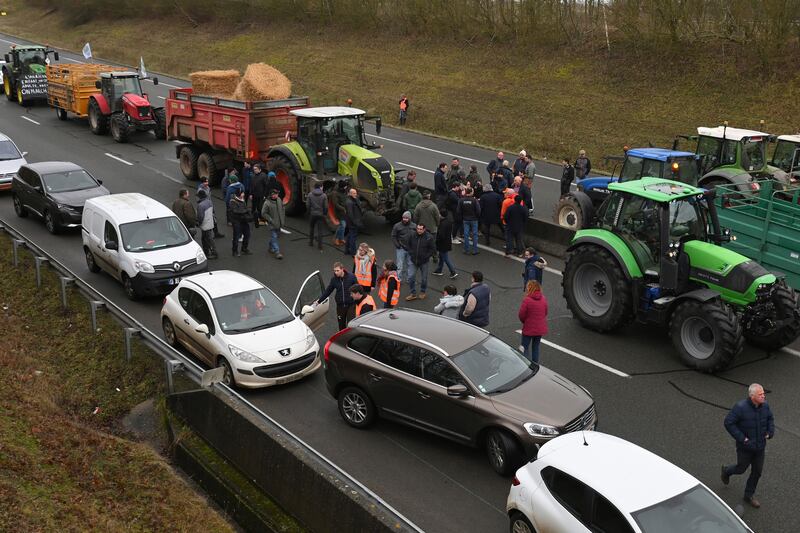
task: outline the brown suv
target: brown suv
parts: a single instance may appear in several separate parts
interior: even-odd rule
[[[410,309],[389,309],[368,313],[350,322],[349,327],[332,336],[324,348],[324,367],[328,390],[337,399],[341,416],[353,427],[366,428],[379,415],[473,446],[485,446],[491,466],[501,475],[510,475],[527,459],[534,457],[540,445],[563,433],[594,428],[596,424],[595,404],[588,391],[552,371],[528,361],[517,351],[482,329],[454,319]]]

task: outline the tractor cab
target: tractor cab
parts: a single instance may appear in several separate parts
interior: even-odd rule
[[[142,98],[143,94],[140,81],[139,74],[136,72],[120,71],[122,72],[108,72],[100,74],[100,79],[96,84],[98,88],[109,104],[113,112],[119,112],[123,110],[123,103],[122,99],[124,95],[129,94]]]
[[[701,161],[701,174],[705,175],[719,168],[739,169],[750,174],[756,178],[763,177],[768,177],[769,171],[766,156],[766,148],[771,136],[767,133],[751,130],[721,126],[713,128],[703,127],[698,127],[697,145],[696,152]]]
[[[787,174],[792,185],[797,185],[800,181],[800,134],[795,135],[782,135],[777,137],[777,141],[770,165],[779,169]]]
[[[619,182],[623,182],[635,180],[645,177],[654,177],[673,180],[696,186],[699,178],[697,159],[694,153],[657,148],[634,148],[627,151],[620,174]]]

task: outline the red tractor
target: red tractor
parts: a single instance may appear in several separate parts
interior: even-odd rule
[[[154,131],[157,139],[166,139],[166,116],[163,108],[153,108],[146,94],[142,92],[139,73],[130,71],[101,72],[100,79],[94,83],[101,92],[90,97],[88,111],[90,128],[94,134],[103,135],[109,129],[114,140],[118,142],[127,142],[130,134],[136,131]],[[159,81],[155,77],[152,82],[157,85]]]

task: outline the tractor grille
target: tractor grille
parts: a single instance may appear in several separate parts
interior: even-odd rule
[[[365,159],[364,162],[374,168],[379,173],[383,189],[384,188],[392,188],[392,167],[386,158],[379,157],[372,159]]]
[[[139,106],[137,109],[140,116],[144,117],[145,116],[149,116],[151,112],[151,107],[149,106]]]
[[[579,416],[564,426],[562,433],[567,433],[585,429],[593,424],[596,420],[595,411],[595,405],[593,404]]]
[[[358,187],[369,191],[373,191],[377,189],[377,182],[372,175],[371,169],[363,163],[359,163],[357,173]]]

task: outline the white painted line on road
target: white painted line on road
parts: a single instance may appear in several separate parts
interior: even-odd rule
[[[69,61],[80,64],[85,64],[85,62],[83,61],[78,60],[66,57],[64,59],[67,61]]]
[[[466,157],[452,154],[451,153],[429,148],[405,142],[384,137],[372,134],[364,134],[382,140],[388,141],[423,150],[465,160],[484,164],[488,164],[487,162]]]
[[[37,125],[41,125],[40,123],[36,121],[25,116],[21,116],[21,118],[32,123]]]
[[[157,97],[163,100],[166,100],[166,98],[162,96],[159,96]]]
[[[292,234],[292,232],[288,230],[284,229],[286,228],[281,228],[280,230],[283,234],[290,235]]]
[[[125,164],[129,166],[133,166],[134,164],[109,153],[105,153],[105,155],[109,157]]]
[[[781,349],[781,350],[787,353],[796,357],[800,358],[800,351],[796,350],[786,347],[785,347]]]
[[[626,373],[592,359],[583,355],[561,346],[543,338],[542,337],[541,343],[588,363],[623,378],[630,378],[631,376]],[[520,329],[515,332],[522,335],[522,330]]]
[[[3,39],[0,39],[0,41],[10,44],[15,45],[17,45],[17,43]]]
[[[160,85],[163,85],[168,87],[177,89],[178,88],[182,88],[165,82],[159,82]],[[152,83],[153,83],[153,80],[149,78],[146,78],[142,81],[146,81]]]
[[[478,248],[500,256],[503,256],[521,263],[525,263],[525,259],[518,257],[514,255],[505,256],[504,251],[498,250],[488,246],[482,244],[478,244]],[[559,276],[563,276],[562,272],[551,267],[547,266],[544,270]]]
[[[401,161],[396,161],[396,164],[399,165],[403,166],[407,166],[420,171],[427,172],[433,174],[434,172],[430,170],[407,163],[399,162]]]

